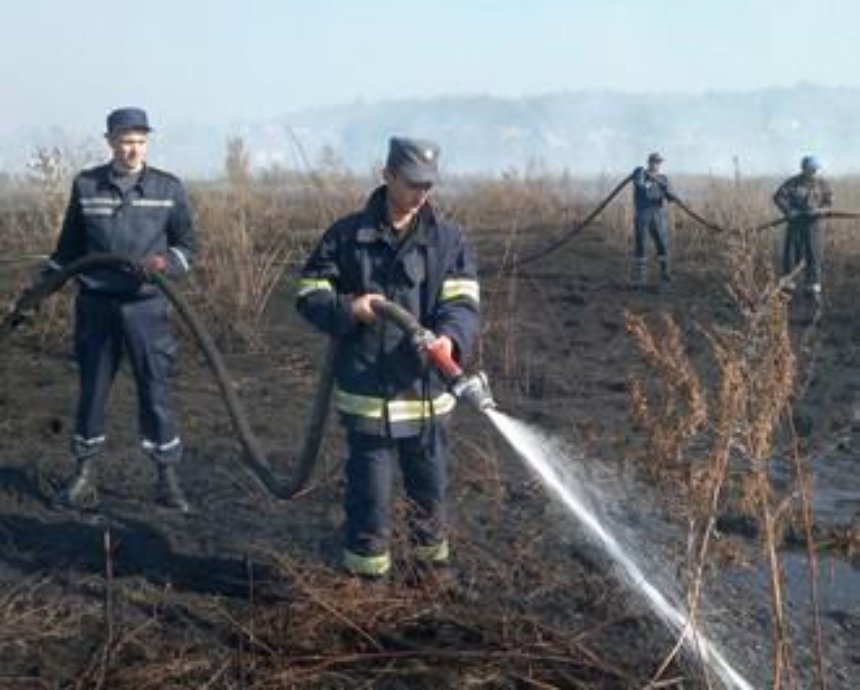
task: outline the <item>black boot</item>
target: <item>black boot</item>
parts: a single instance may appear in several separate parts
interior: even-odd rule
[[[78,508],[95,505],[98,500],[97,488],[95,480],[95,461],[93,457],[77,459],[77,470],[62,492],[61,502],[71,507]]]
[[[175,466],[171,464],[158,464],[158,476],[155,489],[157,502],[166,507],[184,513],[190,512],[190,506],[182,490],[176,470]]]

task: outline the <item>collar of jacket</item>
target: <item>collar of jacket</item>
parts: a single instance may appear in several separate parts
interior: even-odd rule
[[[360,243],[371,243],[379,241],[390,242],[390,235],[387,225],[386,186],[381,184],[370,196],[362,214],[361,221],[356,236],[356,241]],[[418,212],[417,225],[412,241],[419,245],[426,246],[437,243],[435,230],[437,223],[436,214],[428,201]]]
[[[112,161],[96,168],[97,183],[98,189],[103,189],[116,190],[117,188],[111,178],[113,166]],[[137,180],[132,188],[138,191],[141,196],[150,196],[146,193],[151,185],[147,185],[147,181],[151,179],[151,174],[149,166],[144,164],[138,176]]]

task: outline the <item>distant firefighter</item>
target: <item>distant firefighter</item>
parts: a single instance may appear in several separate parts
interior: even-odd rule
[[[805,261],[805,279],[807,292],[818,302],[821,297],[821,267],[824,221],[820,216],[821,212],[831,207],[833,199],[831,187],[819,174],[821,166],[815,156],[805,156],[801,161],[801,172],[785,181],[774,195],[774,202],[788,220],[785,236],[783,254],[783,274],[790,274],[801,261]],[[785,287],[791,292],[796,288],[793,281]]]
[[[666,288],[671,281],[668,251],[668,224],[667,211],[668,203],[678,200],[672,190],[667,176],[661,173],[661,165],[665,159],[657,152],[648,155],[647,167],[637,167],[633,173],[635,217],[634,228],[634,254],[633,283],[634,289],[642,290],[646,283],[646,243],[648,234],[653,239],[660,270],[660,286]]]

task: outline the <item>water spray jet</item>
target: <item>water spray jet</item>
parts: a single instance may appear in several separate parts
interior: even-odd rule
[[[565,476],[563,460],[570,459],[556,457],[544,435],[525,424],[499,411],[491,393],[486,375],[482,372],[468,376],[447,351],[436,345],[436,334],[420,325],[412,314],[394,303],[382,300],[371,303],[376,315],[400,327],[411,339],[413,344],[442,375],[453,395],[486,415],[494,427],[532,472],[536,474],[546,488],[588,531],[589,535],[623,571],[631,588],[641,594],[654,612],[682,637],[684,646],[699,657],[705,665],[719,677],[726,687],[741,690],[753,690],[753,686],[731,665],[713,643],[698,628],[682,606],[673,604],[648,578],[619,541],[605,526],[574,488],[572,479]]]

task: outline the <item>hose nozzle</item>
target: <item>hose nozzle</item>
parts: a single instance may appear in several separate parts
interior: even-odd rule
[[[451,384],[450,389],[452,393],[457,399],[465,401],[480,411],[497,408],[491,392],[485,372],[479,372],[475,374],[467,376],[463,375],[459,377]]]

